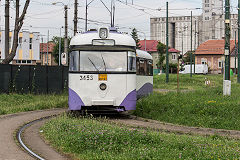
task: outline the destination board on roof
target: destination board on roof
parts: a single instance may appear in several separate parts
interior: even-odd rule
[[[92,44],[95,45],[103,45],[110,46],[114,46],[115,44],[114,40],[108,39],[96,39],[92,41]]]

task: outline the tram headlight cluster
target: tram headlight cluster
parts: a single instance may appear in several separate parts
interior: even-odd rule
[[[108,36],[108,29],[106,28],[100,28],[99,31],[99,37],[102,39],[106,39]]]
[[[105,89],[106,91],[107,85],[105,83],[101,83],[99,87],[100,87],[100,89],[104,91]]]

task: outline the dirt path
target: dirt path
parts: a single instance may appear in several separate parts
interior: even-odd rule
[[[20,148],[16,143],[16,141],[14,138],[16,135],[15,131],[21,126],[26,123],[42,117],[58,114],[63,112],[67,109],[51,109],[53,110],[35,111],[27,112],[9,115],[0,116],[0,160],[30,160],[34,159]],[[34,138],[30,140],[33,142],[38,139]],[[44,147],[46,146],[39,146],[39,148]],[[27,139],[30,137],[26,137],[25,140]]]
[[[123,124],[132,127],[148,128],[151,129],[164,132],[170,132],[183,134],[200,135],[206,136],[207,135],[217,135],[240,139],[240,131],[232,130],[216,129],[208,128],[190,127],[186,126],[176,125],[173,124],[160,122],[155,120],[151,120],[133,116],[129,116],[131,117],[128,119],[113,119],[109,121],[111,121],[118,124]]]

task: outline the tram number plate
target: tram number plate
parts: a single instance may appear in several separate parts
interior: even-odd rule
[[[101,81],[107,81],[107,74],[99,74],[98,76],[98,80]]]
[[[80,80],[93,80],[93,75],[80,75]]]

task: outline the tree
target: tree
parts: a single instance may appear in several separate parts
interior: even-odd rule
[[[52,39],[52,41],[55,45],[53,50],[53,54],[52,52],[54,59],[54,60],[58,65],[59,63],[59,41],[60,37],[54,36]],[[61,37],[61,53],[65,52],[64,51],[64,37]],[[70,41],[70,37],[68,40],[68,45]]]
[[[166,47],[166,45],[160,42],[158,42],[157,48],[158,54],[159,56],[157,57],[159,57],[158,60],[157,66],[161,71],[163,68],[163,63],[165,59]]]
[[[8,64],[12,61],[16,54],[16,52],[18,45],[18,38],[19,32],[22,27],[24,19],[25,16],[30,2],[30,0],[26,0],[25,3],[21,16],[18,15],[20,15],[19,8],[20,8],[19,4],[20,0],[16,0],[16,14],[15,21],[14,32],[12,48],[10,54],[6,57],[5,58],[2,62],[4,64]]]
[[[184,63],[190,63],[190,61],[191,51],[187,51],[185,54],[183,59]]]
[[[136,28],[133,28],[133,29],[131,33],[132,38],[135,40],[136,44],[136,48],[139,49],[141,48],[140,43],[139,45],[140,39],[138,37],[138,33],[136,32],[138,32]]]

